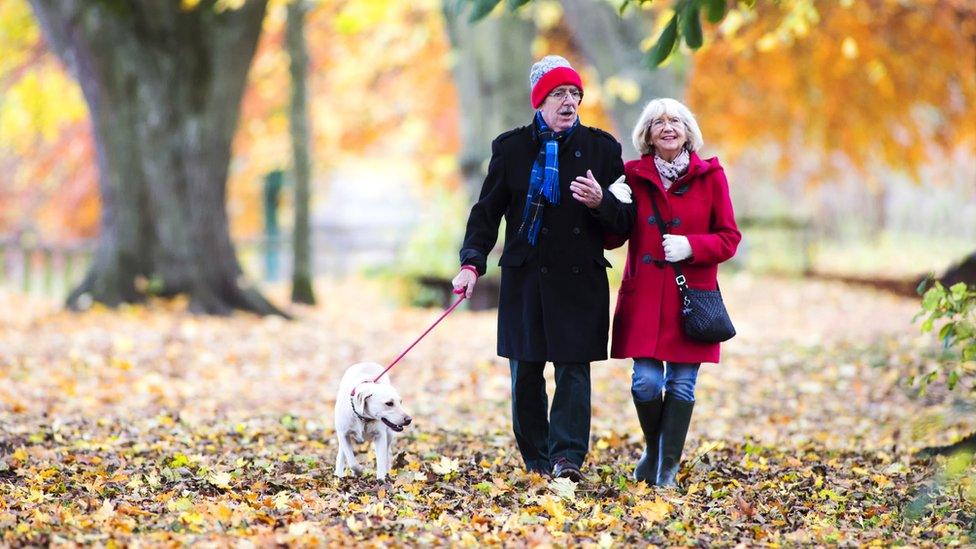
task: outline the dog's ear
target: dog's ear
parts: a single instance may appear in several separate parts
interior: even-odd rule
[[[371,391],[366,390],[362,385],[356,392],[355,397],[356,404],[362,414],[366,413],[367,400],[371,395]]]

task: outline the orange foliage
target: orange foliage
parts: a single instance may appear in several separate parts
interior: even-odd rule
[[[844,166],[834,153],[842,153],[857,169],[879,164],[912,171],[932,160],[937,152],[976,142],[976,12],[968,0],[786,0],[757,3],[754,9],[732,13],[696,57],[687,99],[701,118],[708,141],[722,143],[725,155],[734,156],[767,144],[779,153],[781,168],[790,169],[800,156],[826,167],[820,178]],[[339,165],[362,157],[365,171],[376,157],[429,186],[457,185],[458,103],[450,69],[451,55],[438,0],[391,2],[384,0],[321,0],[308,15],[306,31],[311,63],[309,86],[313,135],[313,184],[320,197],[329,173]],[[34,226],[45,240],[93,236],[98,228],[98,195],[94,148],[80,93],[42,43],[25,0],[3,0],[0,9],[0,234]],[[288,59],[283,43],[285,12],[282,0],[271,4],[252,69],[235,143],[228,190],[228,207],[235,235],[257,234],[261,226],[261,181],[267,171],[291,166],[287,112],[290,89]],[[585,123],[612,130],[612,123],[600,104],[601,87],[594,73],[583,64],[559,19],[558,4],[552,3],[535,54],[565,54],[583,73],[588,91],[580,113]]]
[[[755,11],[733,16],[723,24],[715,40],[699,50],[687,97],[706,128],[706,136],[719,143],[730,157],[756,151],[760,145],[779,144],[780,168],[791,169],[799,156],[821,159],[821,178],[842,170],[845,162],[836,160],[841,155],[859,171],[879,164],[915,174],[920,166],[959,146],[973,146],[976,135],[976,13],[965,1],[925,0],[879,0],[838,2],[834,0],[794,0],[777,3],[757,2]]]
[[[619,141],[627,139],[627,129],[616,128],[610,114],[603,106],[603,92],[600,79],[595,69],[587,64],[574,41],[571,33],[561,17],[550,26],[543,24],[537,20],[537,24],[540,28],[540,35],[534,46],[533,58],[538,59],[546,55],[555,54],[563,56],[580,72],[584,88],[584,99],[579,106],[579,114],[581,124],[602,129],[612,133]]]
[[[449,50],[438,0],[404,3],[379,0],[326,0],[316,3],[307,17],[306,29],[311,65],[309,88],[313,133],[313,183],[322,183],[331,169],[348,159],[372,155],[409,163],[425,185],[456,184],[457,102],[449,64]],[[52,98],[37,97],[29,108],[19,108],[14,129],[5,133],[0,125],[0,234],[34,227],[45,241],[95,236],[98,229],[98,176],[91,133],[78,87],[43,44],[25,0],[4,0],[0,7],[4,20],[0,26],[0,94],[5,94],[34,75],[52,73],[65,82],[60,86],[46,86],[52,92],[78,100],[68,110]],[[261,179],[268,170],[290,167],[291,153],[287,119],[290,88],[287,53],[283,44],[285,20],[284,2],[272,2],[252,69],[235,143],[228,190],[228,207],[235,235],[253,234],[261,230]],[[18,30],[14,41],[3,31],[8,27]],[[81,104],[81,115],[72,109]]]
[[[407,161],[427,186],[457,184],[457,170],[454,158],[459,147],[456,93],[449,64],[450,50],[438,1],[390,2],[379,0],[330,0],[317,3],[306,19],[306,35],[310,58],[309,92],[313,134],[313,188],[320,193],[331,169],[355,158],[378,157],[388,162]],[[253,234],[261,228],[261,177],[269,170],[291,166],[291,154],[287,114],[289,95],[288,57],[284,47],[285,14],[283,6],[270,7],[244,102],[241,125],[235,143],[235,166],[231,175],[229,208],[236,213],[233,226],[236,234]]]
[[[83,100],[76,84],[65,74],[56,57],[45,48],[27,2],[23,0],[6,0],[0,4],[0,235],[25,230],[36,230],[47,240],[94,236],[98,226],[99,205],[97,193],[97,171],[94,167],[94,152]]]

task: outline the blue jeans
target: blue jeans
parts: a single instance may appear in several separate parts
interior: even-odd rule
[[[634,360],[632,380],[632,393],[635,399],[642,402],[650,401],[660,396],[662,391],[666,389],[668,394],[680,400],[689,401],[694,401],[694,392],[700,363],[684,363],[668,362],[666,372],[664,362],[651,358],[639,358]]]

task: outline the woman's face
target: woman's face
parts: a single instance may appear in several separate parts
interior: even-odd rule
[[[687,141],[687,138],[685,126],[678,116],[666,113],[650,121],[650,130],[651,143],[657,155],[667,160],[673,160],[679,153]]]

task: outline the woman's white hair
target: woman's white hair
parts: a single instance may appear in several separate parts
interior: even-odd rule
[[[650,137],[650,125],[653,120],[666,115],[673,115],[678,117],[685,126],[686,140],[684,147],[692,152],[697,151],[704,145],[701,131],[693,114],[683,103],[671,98],[658,98],[650,101],[644,108],[632,132],[632,140],[635,148],[643,155],[652,154],[654,150]]]

